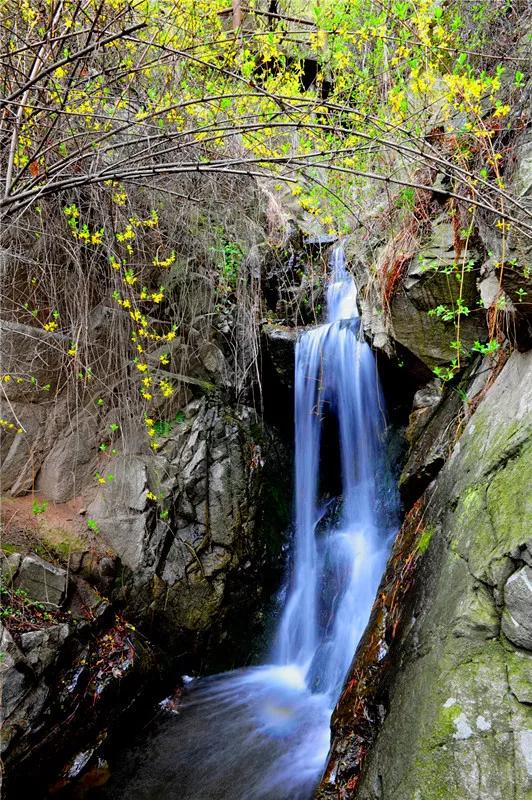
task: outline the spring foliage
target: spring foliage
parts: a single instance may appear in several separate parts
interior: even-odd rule
[[[339,229],[357,186],[366,175],[392,183],[410,184],[414,167],[427,163],[451,176],[449,191],[497,212],[502,220],[513,215],[512,201],[505,198],[498,141],[509,117],[508,81],[518,94],[524,82],[522,59],[499,62],[481,38],[482,22],[505,11],[505,3],[478,4],[475,37],[460,14],[460,5],[428,0],[382,3],[369,0],[269,3],[254,0],[239,9],[237,28],[225,0],[41,0],[37,3],[2,0],[2,154],[5,179],[3,208],[15,209],[45,195],[91,183],[112,182],[114,203],[125,204],[128,184],[171,173],[224,172],[269,175],[290,185],[301,206],[331,231]],[[81,228],[76,232],[89,243],[99,244],[104,232]],[[385,153],[394,153],[401,161],[391,169]]]
[[[266,182],[271,193],[288,191],[301,209],[331,235],[348,230],[353,204],[371,180],[397,187],[401,201],[408,209],[437,173],[445,179],[439,190],[461,209],[464,246],[457,256],[456,273],[462,279],[468,263],[467,246],[479,208],[503,236],[517,223],[525,235],[532,235],[532,227],[519,220],[519,203],[508,193],[504,178],[508,134],[524,124],[518,108],[525,83],[525,59],[517,55],[499,57],[487,32],[499,29],[508,38],[508,10],[506,2],[466,4],[424,0],[336,0],[232,3],[218,0],[1,0],[0,155],[3,184],[0,205],[5,220],[40,214],[47,199],[56,200],[65,234],[84,256],[106,270],[105,286],[113,302],[128,317],[132,370],[143,406],[147,434],[154,449],[158,448],[154,404],[172,398],[176,389],[168,371],[170,350],[184,320],[158,322],[180,264],[171,236],[163,232],[157,206],[132,202],[132,193],[147,187],[181,205],[195,201],[186,188],[189,177],[235,176]],[[222,240],[212,249],[220,254],[220,270],[215,282],[218,301],[236,288],[242,252],[239,243]],[[24,310],[49,334],[70,329],[48,296],[43,310],[33,298],[33,276]],[[65,355],[77,380],[86,386],[93,378],[92,367],[77,338],[67,340]],[[460,319],[466,311],[458,304],[434,313],[451,315],[457,329],[456,362],[449,370],[450,378],[460,366]],[[98,191],[88,204],[80,201],[81,190]],[[32,380],[31,376],[5,376],[3,380]]]

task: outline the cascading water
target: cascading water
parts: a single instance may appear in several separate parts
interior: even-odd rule
[[[359,337],[355,283],[345,268],[342,248],[334,250],[327,296],[328,323],[303,334],[296,345],[295,404],[295,531],[291,573],[270,664],[191,682],[178,718],[167,720],[149,741],[130,754],[103,794],[111,799],[134,796],[139,800],[170,798],[177,800],[307,800],[320,776],[328,752],[330,716],[369,614],[395,527],[395,494],[383,488],[388,485],[382,444],[384,428],[382,404],[374,360],[369,347]],[[342,487],[341,500],[332,515],[333,503],[319,506],[320,452],[324,419],[333,417],[338,431]]]
[[[279,663],[297,666],[307,680],[317,681],[321,691],[333,699],[337,697],[357,644],[367,621],[386,555],[388,536],[384,536],[377,511],[377,479],[381,460],[382,406],[374,362],[370,349],[359,337],[355,285],[345,268],[342,249],[336,249],[333,254],[331,277],[327,298],[328,323],[301,336],[296,347],[295,407],[296,489],[295,545],[293,582],[280,627],[276,659]],[[316,531],[319,520],[318,491],[321,427],[325,414],[333,414],[337,420],[341,459],[342,487],[342,508],[339,520],[319,537]]]

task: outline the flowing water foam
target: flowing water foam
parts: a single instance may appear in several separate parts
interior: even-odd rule
[[[339,247],[333,252],[327,298],[327,323],[303,334],[296,344],[295,391],[295,532],[290,574],[283,608],[269,664],[190,682],[179,717],[166,722],[130,763],[123,766],[113,783],[128,791],[123,796],[116,787],[108,797],[136,796],[137,800],[154,800],[163,797],[178,800],[307,800],[324,766],[328,751],[330,717],[357,645],[367,622],[395,528],[394,495],[384,491],[386,467],[383,449],[384,417],[375,363],[370,348],[360,338],[354,281],[346,270],[343,251]],[[341,502],[334,515],[319,502],[321,440],[326,417],[335,419],[340,454]]]

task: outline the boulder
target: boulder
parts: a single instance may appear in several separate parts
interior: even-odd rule
[[[40,630],[30,631],[21,634],[20,639],[20,646],[27,662],[33,670],[36,675],[40,676],[44,671],[55,663],[59,655],[62,646],[70,634],[70,628],[67,623],[63,623]]]
[[[149,516],[147,495],[148,489],[148,465],[157,460],[157,456],[136,454],[118,457],[113,462],[114,480],[101,487],[92,503],[87,507],[87,519],[92,519],[106,541],[121,560],[123,564],[133,571],[141,565],[143,558],[143,545],[146,534]]]
[[[84,410],[74,416],[71,424],[58,435],[50,451],[42,463],[37,480],[37,490],[53,502],[58,503],[65,502],[82,493],[88,484],[92,483],[97,464],[97,459],[99,439],[98,434],[98,423],[94,416]]]
[[[435,316],[429,316],[429,312],[440,306],[453,307],[459,295],[459,282],[446,272],[452,269],[455,260],[454,237],[452,225],[444,215],[434,221],[429,239],[409,265],[404,280],[393,296],[390,305],[390,324],[393,338],[430,368],[451,362],[456,353],[449,344],[456,337],[453,322],[445,322]],[[462,316],[460,328],[463,347],[467,352],[477,339],[484,340],[486,333],[485,314],[478,306],[475,271],[465,271],[462,289],[462,300],[471,313]],[[478,254],[471,250],[466,257],[474,263],[478,263]]]
[[[20,494],[24,494],[31,489],[45,454],[47,446],[47,434],[45,428],[45,420],[51,421],[45,406],[34,403],[13,403],[1,402],[0,407],[0,415],[10,419],[13,412],[23,429],[23,433],[8,432],[2,435],[2,461],[0,470],[2,490],[16,496]]]
[[[67,572],[63,569],[47,562],[35,555],[31,554],[24,557],[14,581],[14,587],[24,589],[32,600],[60,607],[65,599],[67,588]]]
[[[18,553],[6,554],[2,551],[0,551],[0,574],[3,586],[7,587],[12,584],[22,561],[22,556]]]
[[[502,618],[502,629],[509,640],[519,647],[532,650],[532,567],[524,566],[509,577],[504,587],[504,610]]]
[[[273,432],[265,428],[254,411],[246,406],[233,407],[202,399],[190,403],[184,410],[184,419],[169,432],[157,453],[129,459],[118,472],[109,492],[105,486],[87,513],[97,521],[106,540],[120,556],[126,569],[122,595],[140,618],[167,641],[170,631],[176,648],[182,640],[175,633],[195,636],[198,643],[212,635],[213,645],[220,646],[219,636],[213,630],[226,631],[227,620],[239,610],[239,624],[241,628],[243,610],[258,608],[261,594],[274,569],[279,569],[283,527],[288,520],[288,504],[284,498],[290,490],[290,469],[281,467],[285,455],[281,444]],[[254,625],[252,610],[246,618],[246,625]],[[157,496],[157,501],[147,498],[148,490]]]

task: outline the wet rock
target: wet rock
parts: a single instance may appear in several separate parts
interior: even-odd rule
[[[120,614],[106,619],[75,621],[19,633],[20,649],[7,631],[0,629],[0,646],[4,655],[0,662],[0,676],[4,691],[3,704],[2,755],[7,785],[4,789],[7,797],[39,797],[44,794],[43,785],[59,774],[66,763],[70,762],[76,753],[93,752],[101,745],[123,714],[131,712],[142,691],[152,692],[160,679],[159,666],[165,660],[162,651],[155,660],[153,648],[145,637],[139,642],[132,626],[127,624]]]
[[[9,718],[13,712],[22,701],[32,685],[31,672],[27,670],[28,665],[22,653],[17,646],[7,628],[0,624],[0,674],[2,686],[2,708],[4,718]]]
[[[439,404],[442,398],[442,394],[443,388],[441,383],[438,379],[434,379],[421,388],[414,394],[413,403],[413,409],[418,410],[428,408],[433,408]]]
[[[35,555],[27,555],[22,561],[14,583],[16,587],[24,589],[33,600],[53,605],[57,607],[61,606],[65,597],[67,589],[67,572],[63,569],[47,562]]]
[[[408,425],[405,434],[405,439],[411,447],[419,437],[430,419],[432,415],[432,409],[427,407],[413,411],[409,416]]]
[[[304,237],[303,244],[306,248],[319,250],[330,247],[336,242],[338,241],[338,236],[334,234],[317,234],[315,235],[311,235]]]
[[[407,441],[411,447],[418,438],[432,416],[435,409],[442,399],[442,390],[441,381],[435,379],[418,389],[413,398],[413,410],[409,417],[409,421],[405,436]]]
[[[47,669],[56,662],[62,646],[70,634],[70,628],[67,622],[41,630],[29,631],[21,634],[20,641],[20,645],[27,662],[31,667],[36,675],[39,676]]]
[[[87,581],[82,578],[77,576],[74,582],[74,589],[69,598],[68,609],[74,619],[90,619],[99,618],[109,610],[110,606]]]
[[[410,594],[401,600],[410,620],[389,639],[390,669],[381,673],[375,692],[386,699],[386,716],[373,715],[368,722],[355,704],[381,668],[375,657],[366,664],[354,664],[345,687],[353,686],[348,704],[339,703],[333,718],[331,761],[318,795],[322,798],[352,797],[361,800],[487,800],[527,799],[530,792],[530,653],[499,636],[502,604],[510,603],[523,631],[530,629],[529,565],[517,569],[513,558],[524,551],[532,524],[528,485],[532,459],[532,352],[524,355],[514,352],[472,415],[433,484],[414,509],[422,507],[422,528],[432,531],[430,545],[419,563]],[[405,553],[404,566],[397,564],[393,574],[408,575],[415,553]],[[376,618],[372,630],[378,633],[382,618]],[[437,412],[450,401],[445,396]]]
[[[462,402],[457,393],[448,393],[445,403],[428,405],[424,407],[420,407],[411,414],[406,436],[411,446],[406,463],[403,468],[399,481],[401,495],[407,507],[415,501],[437,475],[443,466],[451,448],[458,415],[462,407]],[[418,396],[418,403],[422,402],[423,397],[436,399],[436,394],[430,391]]]
[[[505,606],[502,618],[502,628],[507,638],[519,647],[532,650],[532,567],[524,566],[507,579],[504,589],[504,600]]]
[[[291,389],[293,386],[295,362],[295,346],[299,331],[285,326],[265,325],[262,329],[266,344],[267,354],[273,366],[276,376],[281,384]]]

